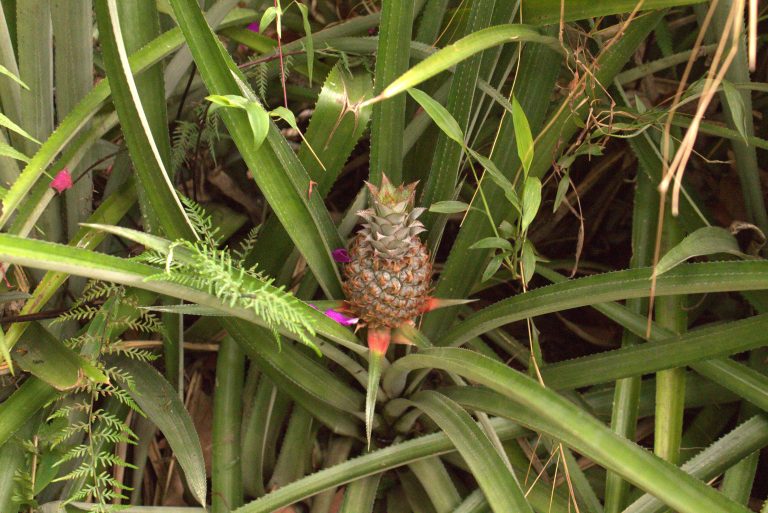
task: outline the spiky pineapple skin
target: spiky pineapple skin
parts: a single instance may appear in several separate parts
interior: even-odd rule
[[[360,232],[354,239],[349,252],[351,261],[344,266],[344,279],[343,288],[351,310],[370,327],[383,327],[396,328],[420,315],[429,299],[429,290],[432,268],[427,248],[417,236],[409,237],[406,253],[398,258],[384,258],[366,239],[366,234]]]

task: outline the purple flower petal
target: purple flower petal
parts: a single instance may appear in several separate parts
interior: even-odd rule
[[[260,27],[259,22],[253,22],[247,26],[247,29],[254,32],[259,33],[260,31]]]
[[[344,326],[350,326],[359,323],[359,318],[348,317],[343,314],[332,309],[329,309],[324,312],[326,316],[327,316],[338,323]]]
[[[346,263],[351,262],[350,256],[347,250],[343,248],[338,248],[332,251],[332,256],[334,260],[339,263]]]

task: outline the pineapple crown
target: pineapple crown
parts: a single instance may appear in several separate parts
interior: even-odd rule
[[[358,212],[358,215],[366,221],[362,231],[365,236],[365,240],[371,244],[376,253],[386,258],[399,258],[406,254],[411,245],[411,239],[426,230],[423,225],[417,218],[426,210],[422,208],[413,208],[417,181],[407,185],[393,186],[389,179],[384,174],[381,187],[377,187],[371,183],[367,183],[371,196],[372,208]]]
[[[393,186],[391,182],[386,175],[383,175],[381,187],[376,187],[373,183],[365,182],[372,196],[374,205],[385,205],[391,208],[404,204],[406,208],[412,207],[415,197],[415,191],[418,181],[407,185],[401,185],[397,187]]]

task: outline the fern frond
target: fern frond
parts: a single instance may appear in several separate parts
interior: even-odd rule
[[[189,153],[194,149],[199,131],[197,124],[190,121],[180,120],[176,125],[172,135],[171,162],[171,168],[174,172],[179,170],[182,165],[186,163]]]
[[[66,462],[75,459],[84,458],[90,451],[90,447],[85,444],[81,444],[73,447],[73,448],[66,452],[53,464],[53,467],[57,467],[60,466]]]
[[[247,235],[240,243],[238,249],[231,251],[236,260],[243,262],[252,250],[255,245],[259,231],[260,231],[261,225],[256,225],[250,229]]]
[[[145,362],[149,362],[157,360],[160,356],[149,350],[135,347],[125,347],[118,344],[117,345],[113,345],[108,349],[107,354],[117,354],[122,355],[134,360]]]
[[[258,94],[262,102],[266,103],[266,94],[268,82],[269,72],[269,67],[267,63],[260,63],[252,68]]]
[[[200,238],[212,247],[218,246],[219,242],[216,237],[219,230],[213,226],[213,222],[212,218],[201,205],[193,200],[180,194],[180,199],[184,207],[193,228]]]
[[[173,248],[184,248],[187,252],[183,259],[177,259],[175,252],[169,253],[164,272],[148,277],[147,280],[164,280],[190,287],[204,290],[220,299],[224,303],[231,307],[238,306],[252,310],[267,323],[270,328],[276,331],[283,329],[296,335],[299,340],[308,345],[313,346],[310,336],[314,334],[314,327],[310,319],[301,313],[301,302],[282,288],[272,287],[273,279],[263,276],[255,267],[245,268],[238,265],[227,250],[219,249],[201,241],[195,242],[179,241],[174,243]]]
[[[82,304],[74,308],[60,315],[60,316],[53,320],[53,323],[60,323],[68,321],[79,321],[90,320],[99,312],[99,308],[86,304]]]

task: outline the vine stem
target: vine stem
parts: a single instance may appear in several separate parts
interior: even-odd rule
[[[277,36],[278,48],[280,67],[281,83],[283,92],[284,100],[284,104],[285,108],[288,108],[286,85],[286,80],[284,66],[284,62],[282,44],[281,39],[281,13],[280,8],[278,5],[278,0],[274,0],[274,6],[277,13]]]

